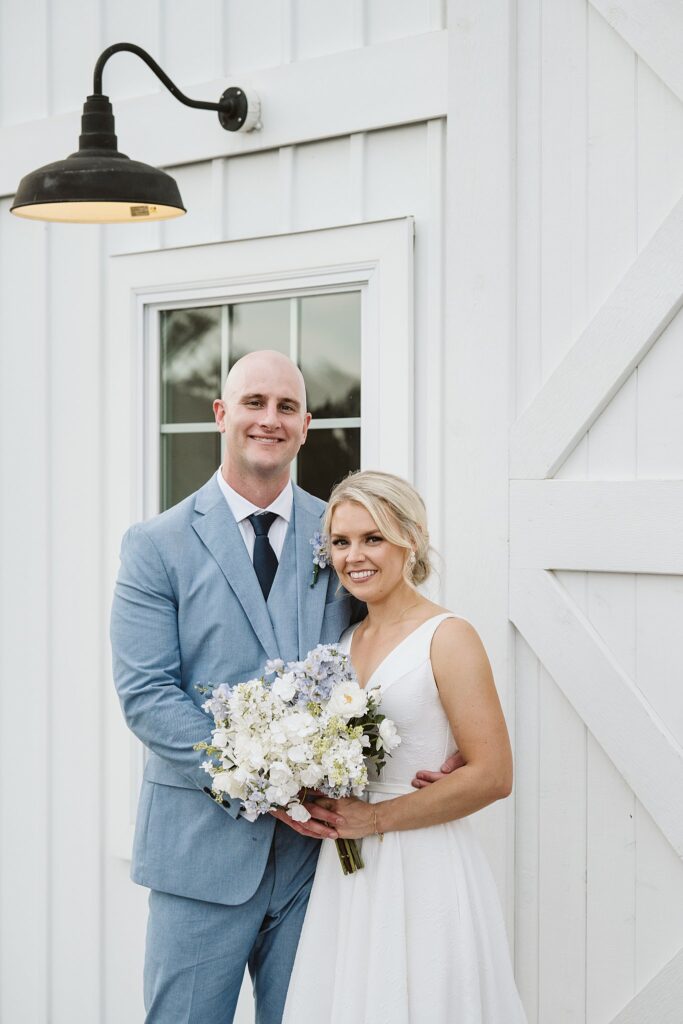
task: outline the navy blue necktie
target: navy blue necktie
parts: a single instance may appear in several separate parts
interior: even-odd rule
[[[268,538],[268,532],[274,520],[278,517],[276,513],[270,512],[265,512],[260,514],[253,514],[247,517],[252,525],[255,535],[253,561],[254,568],[265,599],[267,600],[278,566],[278,560]]]

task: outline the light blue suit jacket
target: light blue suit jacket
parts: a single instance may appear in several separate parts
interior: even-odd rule
[[[316,586],[311,587],[313,550],[309,541],[319,528],[325,503],[294,486],[293,512],[273,585],[266,605],[240,530],[214,477],[196,493],[150,521],[133,526],[124,537],[111,621],[114,678],[127,724],[149,750],[138,810],[131,876],[135,882],[160,891],[230,905],[242,903],[255,893],[266,866],[275,820],[267,814],[251,824],[239,815],[238,800],[220,807],[206,793],[210,779],[200,766],[204,756],[193,750],[195,742],[210,739],[212,721],[200,706],[206,698],[195,685],[240,682],[260,674],[267,658],[299,659],[320,642],[336,642],[351,619],[355,604],[346,591],[338,591],[336,577],[330,569],[321,570]],[[310,857],[312,841],[287,828],[293,878],[298,858]]]

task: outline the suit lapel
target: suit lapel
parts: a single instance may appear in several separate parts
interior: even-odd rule
[[[241,605],[268,657],[277,658],[278,648],[273,628],[261,590],[239,528],[215,480],[212,478],[197,494],[195,510],[201,516],[192,524],[194,529],[219,566],[225,578]]]
[[[320,571],[316,585],[311,587],[313,568],[313,550],[310,541],[314,534],[321,529],[321,516],[318,505],[313,503],[306,492],[294,486],[294,503],[296,550],[296,563],[298,606],[298,623],[299,657],[304,658],[307,653],[319,643],[325,606],[328,582],[329,568]]]

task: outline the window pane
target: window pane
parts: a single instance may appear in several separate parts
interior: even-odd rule
[[[212,401],[220,395],[221,388],[220,375],[221,371],[220,307],[161,311],[161,423],[201,422],[213,420]]]
[[[230,367],[240,358],[249,352],[266,349],[273,349],[288,355],[290,351],[290,299],[235,304],[229,307],[230,327]]]
[[[297,481],[301,487],[324,500],[328,499],[333,486],[350,472],[360,468],[360,429],[356,428],[310,430],[305,444],[300,451],[298,458]]]
[[[221,461],[220,441],[222,435],[217,432],[195,433],[161,434],[161,511],[165,510],[183,499],[203,485],[217,469]]]
[[[321,418],[360,416],[360,292],[341,293],[300,298],[300,364],[306,381],[309,407],[314,416]]]

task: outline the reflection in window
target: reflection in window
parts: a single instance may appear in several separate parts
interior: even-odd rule
[[[230,367],[241,357],[253,351],[266,349],[279,351],[286,355],[290,355],[290,309],[291,301],[287,299],[262,302],[240,303],[227,307],[230,327]]]
[[[325,499],[329,496],[333,486],[348,474],[360,466],[360,428],[335,428],[331,429],[309,431],[308,437],[298,456],[298,482],[304,489]]]
[[[160,508],[166,509],[203,485],[221,462],[221,435],[216,431],[212,409],[213,400],[219,397],[226,375],[236,360],[249,352],[267,349],[280,351],[296,360],[304,373],[309,406],[314,418],[306,441],[293,468],[293,477],[308,491],[326,500],[333,484],[360,465],[360,292],[346,292],[190,308],[167,309],[160,312],[160,355],[161,421]]]
[[[212,402],[220,389],[221,355],[221,307],[207,307],[198,309],[184,309],[161,312],[161,415],[163,423],[179,423],[213,421]]]
[[[300,300],[300,364],[307,383],[309,409],[316,418],[360,417],[360,297],[358,292],[306,297]]]

